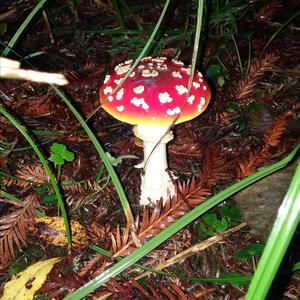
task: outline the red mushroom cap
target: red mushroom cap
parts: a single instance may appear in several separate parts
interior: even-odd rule
[[[179,118],[176,120],[176,124],[190,120],[201,114],[206,108],[210,100],[211,95],[210,88],[200,72],[196,72],[193,79],[192,86],[187,100],[188,84],[190,73],[190,68],[185,66],[182,62],[175,60],[169,60],[164,57],[160,58],[144,57],[129,77],[117,91],[113,95],[112,93],[118,84],[126,74],[134,62],[131,60],[117,66],[112,74],[106,76],[104,83],[100,90],[100,101],[104,110],[121,121],[135,125],[146,125],[167,126],[171,124],[176,117],[180,114]]]

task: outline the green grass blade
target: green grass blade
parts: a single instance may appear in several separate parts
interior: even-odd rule
[[[295,264],[294,265],[292,269],[292,273],[293,272],[300,270],[300,262],[298,262]]]
[[[62,92],[56,87],[52,85],[52,87],[56,93],[60,96],[62,100],[68,107],[72,112],[80,123],[93,143],[103,162],[109,174],[117,192],[120,199],[121,205],[122,205],[127,222],[132,225],[134,224],[134,220],[132,212],[130,206],[123,188],[119,179],[112,165],[107,156],[105,151],[102,147],[94,134],[86,123],[84,119]]]
[[[41,162],[49,178],[57,198],[59,207],[61,211],[64,222],[69,250],[70,250],[72,242],[71,237],[71,233],[67,214],[61,194],[55,178],[49,166],[47,161],[33,140],[28,133],[25,127],[20,124],[10,113],[6,111],[4,107],[0,106],[0,113],[2,113],[20,132],[25,138],[31,146],[37,155]]]
[[[123,5],[125,9],[129,14],[131,17],[137,28],[140,33],[143,31],[143,28],[138,18],[132,10],[128,5],[125,0],[122,0],[120,1],[122,5]]]
[[[8,44],[5,48],[2,53],[2,56],[7,56],[18,40],[20,36],[31,21],[37,13],[43,6],[45,4],[46,0],[40,0],[34,8],[23,22],[14,35]]]
[[[226,276],[215,278],[211,278],[191,277],[179,275],[172,273],[160,271],[157,270],[134,262],[133,266],[142,270],[163,276],[166,276],[180,279],[181,280],[186,280],[194,282],[200,282],[221,283],[229,283],[234,284],[241,283],[250,282],[253,277],[252,275],[248,275],[232,274]],[[97,246],[93,245],[91,248],[92,249],[99,253],[100,253],[105,256],[110,257],[112,256],[111,253]],[[120,261],[124,259],[125,258],[119,257],[115,257],[116,261]]]
[[[1,195],[6,198],[14,201],[18,203],[22,203],[23,202],[22,200],[18,198],[14,195],[2,190],[0,190],[0,197]],[[35,209],[35,213],[37,217],[44,217],[45,215],[44,213],[37,209]]]
[[[2,196],[6,198],[14,201],[18,203],[22,203],[23,201],[14,195],[7,192],[3,190],[0,190],[0,196]]]
[[[1,176],[4,177],[8,178],[18,181],[22,182],[33,183],[31,184],[35,183],[34,181],[30,180],[24,179],[20,177],[15,176],[1,170],[0,171],[0,178]]]
[[[113,0],[111,1],[115,11],[116,15],[119,25],[123,31],[124,30],[126,29],[122,13],[121,13],[118,1],[117,0]]]
[[[234,184],[228,188],[207,200],[195,208],[165,229],[132,253],[119,262],[118,262],[109,269],[104,272],[73,293],[63,298],[66,300],[78,300],[86,296],[105,283],[135,263],[173,235],[213,207],[221,202],[225,199],[255,182],[287,165],[295,156],[300,148],[300,144],[298,144],[292,152],[286,157],[280,161],[272,165],[267,167],[256,173]]]
[[[266,296],[286,251],[297,227],[299,223],[300,219],[300,163],[299,163],[283,202],[279,209],[278,214],[267,242],[266,246],[251,283],[246,298],[248,300],[263,300]]]
[[[118,177],[115,172],[113,167],[108,159],[104,150],[93,133],[88,126],[82,117],[77,111],[71,103],[60,90],[56,87],[52,85],[52,86],[55,91],[61,98],[73,113],[80,123],[93,143],[110,175],[119,197],[128,223],[134,225],[134,219],[125,193]],[[165,4],[161,14],[152,33],[145,46],[139,55],[137,59],[125,76],[123,77],[122,81],[118,84],[113,93],[121,87],[121,86],[129,76],[134,69],[142,58],[147,52],[154,38],[157,33],[167,9],[170,1],[166,0]]]
[[[261,60],[266,50],[275,38],[289,23],[300,15],[300,10],[299,10],[296,12],[281,25],[274,33],[269,39],[265,45],[262,51],[261,52],[259,60],[260,58]]]
[[[170,0],[166,0],[165,4],[158,20],[152,33],[143,49],[131,67],[126,74],[122,79],[120,83],[117,85],[112,93],[115,93],[122,85],[136,67],[141,59],[143,58],[149,49],[150,46],[158,31],[162,21],[164,17],[168,7]]]

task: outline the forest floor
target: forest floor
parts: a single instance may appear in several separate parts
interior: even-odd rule
[[[224,14],[218,20],[213,0],[210,9],[211,19],[206,18],[207,28],[202,35],[200,69],[208,79],[212,92],[212,100],[205,112],[195,119],[173,127],[174,138],[168,145],[169,168],[177,177],[181,198],[171,200],[165,208],[144,208],[139,203],[141,170],[134,167],[143,160],[142,142],[132,134],[132,126],[116,120],[99,107],[99,90],[106,74],[112,73],[115,66],[129,59],[135,59],[146,42],[162,10],[164,1],[155,1],[152,5],[138,1],[118,1],[120,12],[113,6],[114,1],[57,1],[45,5],[44,15],[39,14],[23,33],[10,57],[17,60],[23,57],[22,66],[42,71],[62,73],[68,78],[69,84],[61,88],[92,129],[107,152],[117,159],[116,169],[137,221],[137,234],[141,243],[149,239],[208,197],[287,155],[300,140],[299,66],[300,40],[300,23],[298,18],[281,28],[285,21],[299,9],[298,1],[252,1],[233,1],[229,11],[225,3],[219,11]],[[52,224],[58,216],[57,200],[39,158],[17,128],[1,114],[0,118],[0,150],[1,190],[26,202],[25,208],[2,193],[0,201],[0,237],[1,267],[0,280],[2,287],[14,275],[37,261],[58,256],[64,257],[49,274],[36,299],[60,299],[77,289],[112,265],[115,260],[97,253],[88,246],[97,245],[118,256],[127,255],[135,249],[133,238],[128,233],[124,216],[116,191],[93,144],[71,111],[49,85],[32,82],[0,79],[0,103],[26,127],[47,158],[54,154],[51,148],[54,143],[62,144],[76,156],[62,164],[59,181],[70,218],[78,230],[74,235],[72,252],[67,254],[66,238],[56,239],[64,228],[62,224],[52,227],[46,221],[32,220],[36,208],[46,214]],[[181,276],[215,278],[238,274],[252,276],[261,253],[261,245],[265,242],[252,232],[232,197],[176,234],[139,262],[145,266],[153,268],[199,243],[207,245],[161,270]],[[249,282],[194,282],[164,275],[148,275],[138,279],[144,271],[135,267],[127,270],[94,292],[94,296],[110,299],[238,299],[244,296]],[[191,62],[196,9],[184,1],[174,1],[170,6],[155,43],[149,50],[148,55],[177,58],[187,64]],[[4,0],[0,5],[0,36],[3,49],[34,6],[36,1],[25,0],[16,2]],[[278,276],[273,288],[276,294],[272,299],[300,299],[300,286],[299,273],[292,276]],[[270,36],[279,30],[266,49]],[[61,169],[50,161],[54,171]],[[263,219],[268,220],[270,215],[266,210]],[[294,258],[300,260],[299,251]],[[270,193],[277,187],[270,186]]]

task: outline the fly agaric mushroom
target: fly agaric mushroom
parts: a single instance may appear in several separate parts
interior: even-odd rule
[[[195,73],[188,99],[187,97],[190,72],[190,67],[186,67],[182,62],[175,60],[169,60],[164,57],[153,58],[151,57],[145,57],[139,63],[135,69],[119,89],[114,94],[114,90],[133,64],[132,60],[127,61],[117,66],[112,74],[106,76],[104,83],[100,90],[100,101],[104,110],[117,119],[130,124],[136,125],[133,130],[135,135],[143,141],[144,147],[144,175],[142,175],[142,180],[140,204],[147,205],[156,201],[162,197],[164,201],[174,194],[175,188],[166,170],[168,168],[167,161],[167,157],[166,144],[173,139],[173,135],[169,128],[175,119],[175,124],[187,121],[196,117],[205,110],[210,100],[210,88],[200,72]]]

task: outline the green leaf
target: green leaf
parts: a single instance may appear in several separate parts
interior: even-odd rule
[[[225,108],[226,109],[230,109],[235,111],[242,112],[242,108],[237,104],[234,103],[230,103],[226,105]]]
[[[235,257],[241,260],[246,260],[251,258],[254,256],[259,256],[259,258],[262,254],[265,246],[265,244],[257,243],[253,243],[255,244],[251,244],[245,248],[239,251],[235,254]]]
[[[228,78],[228,74],[227,70],[221,65],[219,64],[214,64],[210,65],[206,72],[206,75],[210,78],[217,82],[218,86],[223,86],[225,82],[225,78],[226,80]]]
[[[52,153],[50,157],[49,156],[49,160],[53,162],[57,165],[63,165],[64,163],[64,159],[58,154]]]
[[[44,197],[43,196],[42,203],[43,203],[47,205],[50,205],[58,203],[58,202],[57,198],[55,194],[52,194],[48,195]]]
[[[73,152],[71,152],[67,150],[64,154],[63,157],[66,161],[70,162],[74,160],[75,157]]]
[[[54,143],[53,144],[51,147],[51,154],[49,158],[49,160],[53,162],[57,165],[62,165],[67,161],[69,162],[74,160],[74,153],[70,151],[68,151],[66,146],[64,144]]]
[[[257,111],[258,110],[263,107],[263,104],[254,102],[251,102],[247,105],[246,110],[247,112],[252,113]]]
[[[219,211],[221,216],[228,219],[232,221],[240,221],[241,219],[241,217],[239,209],[237,207],[227,204],[223,205],[225,206],[220,207]]]
[[[54,143],[53,143],[51,147],[51,152],[63,155],[64,152],[68,150],[67,149],[65,145],[64,144]]]
[[[48,185],[47,184],[43,184],[43,185],[36,187],[35,190],[38,194],[42,196],[48,194],[50,191],[50,189]]]
[[[204,214],[202,218],[202,220],[205,224],[200,223],[199,226],[198,224],[200,230],[201,230],[206,234],[210,236],[214,236],[215,234],[215,232],[220,233],[221,233],[227,230],[228,228],[228,223],[226,219],[224,218],[219,219],[216,214],[212,212],[207,212],[209,213]],[[209,226],[205,226],[206,223]]]

